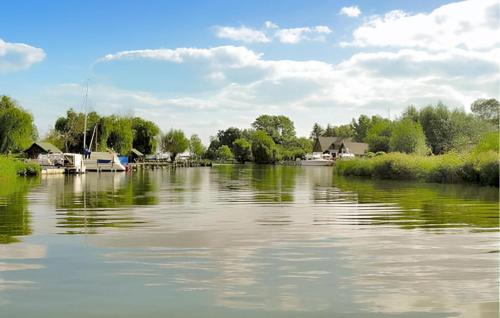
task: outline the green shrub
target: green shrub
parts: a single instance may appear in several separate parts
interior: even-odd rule
[[[339,175],[352,176],[362,176],[383,179],[417,180],[428,182],[450,183],[465,182],[479,183],[483,185],[495,186],[499,187],[499,160],[498,153],[494,151],[490,151],[477,154],[464,155],[455,153],[435,156],[422,156],[398,153],[391,153],[370,158],[357,158],[350,160],[338,160],[336,166],[336,170]]]

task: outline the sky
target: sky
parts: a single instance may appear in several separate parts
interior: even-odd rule
[[[57,117],[64,115],[68,109],[96,111],[105,115],[111,114],[140,116],[156,122],[161,130],[182,129],[189,135],[197,132],[205,142],[219,130],[232,126],[247,128],[259,114],[284,114],[294,121],[298,135],[307,136],[315,122],[322,124],[345,124],[362,114],[396,117],[408,104],[419,107],[440,102],[469,111],[471,103],[478,98],[499,98],[500,72],[500,2],[496,0],[474,0],[455,2],[437,0],[405,1],[299,1],[295,0],[251,1],[23,1],[2,1],[0,25],[0,95],[9,95],[32,113],[41,137],[51,129]],[[83,103],[88,82],[88,104]]]

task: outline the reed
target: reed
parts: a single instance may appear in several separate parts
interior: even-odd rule
[[[426,182],[453,183],[468,182],[499,187],[499,160],[497,152],[489,150],[485,152],[465,154],[452,153],[436,156],[423,156],[399,153],[391,153],[369,158],[357,158],[350,160],[339,160],[336,165],[336,171],[339,175],[350,176],[361,176],[382,179],[416,180]]]

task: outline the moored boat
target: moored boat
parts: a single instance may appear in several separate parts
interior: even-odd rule
[[[311,155],[307,155],[305,160],[301,160],[301,165],[304,166],[330,166],[334,164],[334,160],[332,160],[332,158],[330,154],[315,154]]]
[[[122,165],[118,157],[115,153],[109,152],[91,152],[88,158],[84,159],[85,166],[87,171],[98,171],[109,172],[122,171],[126,171],[125,165]]]

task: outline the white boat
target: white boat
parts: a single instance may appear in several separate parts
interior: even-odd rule
[[[85,173],[86,169],[83,158],[82,154],[68,153],[52,153],[50,154],[40,154],[37,159],[37,161],[40,165],[42,169],[42,174],[58,174],[62,173],[77,174]]]
[[[120,162],[119,158],[115,153],[107,152],[91,152],[89,158],[84,159],[85,166],[87,171],[96,171],[109,172],[122,171],[126,171],[126,168]]]
[[[306,156],[306,160],[301,160],[301,165],[304,166],[330,166],[334,164],[334,162],[330,154],[311,154],[313,155],[308,155]]]

